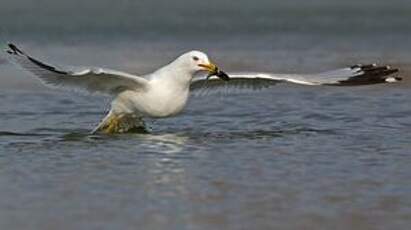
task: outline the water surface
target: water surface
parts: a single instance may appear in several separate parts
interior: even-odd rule
[[[410,72],[410,1],[339,1],[335,0],[289,1],[216,1],[141,1],[50,1],[5,1],[0,7],[1,40],[12,40],[34,56],[54,62],[75,65],[103,66],[138,74],[147,73],[165,64],[183,52],[193,49],[203,50],[226,71],[319,72],[354,64],[378,62],[400,67],[405,81],[399,84],[359,87],[307,87],[283,84],[259,93],[193,98],[182,115],[175,118],[147,122],[153,131],[149,134],[93,135],[88,134],[108,110],[110,99],[46,89],[34,78],[13,67],[0,58],[0,229],[302,229],[408,229],[411,223],[411,151],[411,96],[408,77]]]
[[[140,226],[146,229],[168,228],[173,229],[245,228],[250,229],[283,228],[326,228],[337,225],[344,229],[385,229],[395,226],[400,229],[409,224],[411,210],[410,157],[411,120],[409,116],[411,108],[407,104],[411,95],[407,90],[395,87],[336,88],[320,87],[315,90],[302,87],[284,86],[256,95],[241,95],[230,98],[194,98],[183,115],[176,118],[151,122],[152,133],[103,136],[87,134],[102,116],[101,99],[54,92],[49,93],[15,92],[2,93],[0,143],[0,188],[2,213],[0,223],[7,228],[111,229],[115,228],[130,229]]]

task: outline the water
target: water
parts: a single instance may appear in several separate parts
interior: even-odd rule
[[[35,56],[59,63],[104,66],[135,73],[150,72],[187,50],[198,49],[206,51],[214,61],[227,71],[318,72],[362,62],[380,62],[400,67],[405,81],[399,84],[358,87],[307,87],[284,84],[256,93],[239,95],[192,98],[183,114],[174,118],[147,122],[153,131],[149,134],[93,135],[88,134],[107,111],[110,99],[96,96],[86,96],[45,88],[34,78],[0,60],[0,229],[362,229],[407,229],[411,222],[411,151],[411,94],[409,87],[411,4],[407,1],[261,1],[257,4],[246,1],[176,1],[165,7],[166,1],[115,1],[63,2],[45,0],[41,1],[4,1],[0,10],[2,39],[13,40]]]
[[[1,93],[2,129],[0,136],[0,177],[1,211],[0,222],[4,228],[113,229],[134,229],[136,225],[144,229],[199,229],[222,228],[238,229],[297,228],[327,228],[337,225],[342,229],[385,229],[393,227],[404,229],[410,223],[411,205],[411,186],[409,182],[411,109],[406,102],[411,94],[407,91],[396,87],[380,88],[320,88],[314,90],[301,87],[285,86],[257,95],[239,96],[241,100],[233,98],[200,98],[192,100],[185,113],[180,117],[148,123],[154,131],[150,134],[136,134],[105,136],[88,135],[88,131],[102,117],[99,98],[76,97],[59,93]]]

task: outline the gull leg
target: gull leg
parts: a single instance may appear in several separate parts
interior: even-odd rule
[[[118,132],[119,122],[119,118],[117,116],[113,115],[113,117],[112,115],[108,121],[108,125],[104,128],[102,130],[103,133],[109,134],[116,133]]]
[[[110,133],[114,133],[114,128],[115,130],[117,116],[116,116],[111,110],[97,126],[92,132],[92,134],[99,133],[106,133],[106,134]]]
[[[106,134],[123,133],[131,132],[136,133],[148,133],[148,131],[142,118],[131,114],[116,115],[110,111],[108,114],[93,131],[92,133],[102,133]]]

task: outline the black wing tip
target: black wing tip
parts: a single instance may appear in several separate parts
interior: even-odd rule
[[[349,68],[354,69],[352,70],[359,69],[355,72],[359,73],[359,75],[351,77],[343,81],[339,81],[338,85],[345,86],[363,85],[372,84],[387,83],[398,82],[403,80],[403,78],[398,76],[390,76],[399,72],[401,70],[398,68],[393,68],[388,65],[379,65],[375,63],[373,64],[362,65],[360,64],[354,65]]]
[[[357,71],[358,73],[362,73],[362,75],[374,75],[385,76],[390,75],[396,73],[400,71],[399,68],[393,68],[389,65],[379,65],[375,63],[374,64],[370,64],[364,65],[359,64],[351,66],[350,68],[354,70],[354,69],[358,69]]]
[[[56,67],[51,66],[48,64],[44,63],[29,56],[27,56],[28,60],[32,62],[34,64],[49,71],[59,74],[63,74],[64,75],[69,74],[68,72],[56,69]]]
[[[376,63],[372,63],[374,64],[368,64],[364,65],[360,64],[353,65],[349,68],[354,69],[359,69],[359,71],[370,71],[387,70],[391,70],[397,72],[400,70],[397,68],[393,68],[389,65],[379,65]]]
[[[29,61],[38,66],[42,68],[58,74],[68,74],[68,72],[56,69],[56,68],[40,61],[36,59],[31,57],[32,56],[27,55],[22,51],[15,45],[12,43],[8,43],[9,50],[7,50],[5,51],[9,54],[16,55],[22,55],[26,57]]]
[[[21,55],[25,55],[23,51],[22,51],[18,48],[17,47],[17,46],[12,43],[8,43],[9,50],[7,50],[7,53],[12,54],[16,54],[16,55],[20,54]]]

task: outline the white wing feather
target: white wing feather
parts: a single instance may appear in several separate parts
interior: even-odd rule
[[[53,66],[40,61],[26,54],[22,51],[12,44],[9,44],[9,50],[7,50],[10,60],[29,72],[39,77],[42,82],[48,86],[52,87],[65,88],[91,93],[111,94],[115,94],[127,89],[144,89],[147,83],[147,79],[130,74],[118,71],[96,67],[69,67]]]
[[[190,87],[194,95],[206,95],[204,94],[235,92],[247,90],[256,90],[268,88],[278,83],[287,82],[298,84],[314,86],[319,85],[348,86],[361,85],[396,82],[402,79],[398,77],[391,77],[391,75],[398,72],[398,69],[394,69],[389,66],[379,66],[375,64],[370,65],[356,65],[351,67],[334,70],[316,74],[282,74],[260,73],[240,73],[228,74],[231,80],[227,81],[221,81],[218,77],[214,76],[208,79],[204,76],[193,79]]]

